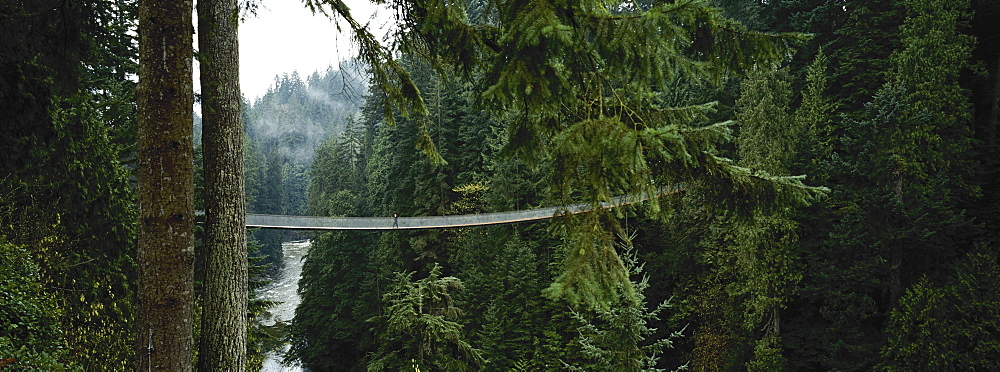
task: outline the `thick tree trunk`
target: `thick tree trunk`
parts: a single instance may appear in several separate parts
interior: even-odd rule
[[[248,272],[245,222],[244,139],[239,82],[238,45],[238,9],[236,0],[198,0],[199,57],[201,76],[205,185],[206,231],[206,262],[198,371],[242,371],[246,367]]]
[[[139,280],[139,326],[137,338],[138,370],[189,371],[192,366],[193,338],[192,334],[194,238],[193,164],[192,117],[193,104],[192,73],[192,0],[146,0],[139,2],[139,80],[136,93],[138,113],[138,193],[139,201],[138,258]]]

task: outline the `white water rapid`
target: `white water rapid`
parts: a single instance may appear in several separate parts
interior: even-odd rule
[[[299,279],[302,271],[303,258],[307,253],[311,245],[310,241],[295,241],[282,244],[283,252],[284,268],[274,282],[260,289],[259,295],[262,299],[277,302],[275,306],[270,309],[270,313],[265,315],[260,321],[266,325],[273,325],[277,321],[289,323],[294,316],[295,309],[301,301],[297,292]],[[288,350],[289,345],[285,345],[281,352],[269,354],[262,367],[261,372],[292,372],[303,371],[300,366],[289,366],[281,364],[281,354]]]

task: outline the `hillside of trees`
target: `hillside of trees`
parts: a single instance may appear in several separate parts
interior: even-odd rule
[[[874,370],[1000,370],[1000,142],[1000,33],[991,24],[1000,14],[1000,4],[982,0],[771,0],[592,2],[390,1],[399,25],[388,48],[365,38],[363,24],[346,22],[361,50],[356,61],[301,77],[297,71],[275,77],[271,89],[255,101],[241,100],[246,212],[322,216],[419,216],[481,213],[604,201],[616,195],[651,196],[650,201],[623,208],[510,225],[422,231],[291,233],[268,230],[250,231],[246,369],[259,369],[263,355],[286,339],[293,345],[287,356],[314,371]],[[139,179],[146,166],[139,121],[150,113],[136,102],[154,97],[136,86],[141,63],[137,30],[141,6],[171,1],[91,0],[0,3],[0,370],[136,370],[153,352],[154,330],[141,329],[144,256]],[[269,307],[252,293],[281,268],[281,241],[312,239],[299,287],[302,301],[291,324],[265,328],[252,320]],[[207,265],[202,226],[186,220],[194,230],[191,297],[180,335],[189,346],[201,336]],[[180,110],[193,133],[190,167],[193,209],[204,210],[206,183],[200,114]],[[351,14],[339,0],[306,0],[305,7],[343,21]],[[209,371],[194,346],[176,364]],[[683,185],[683,193],[657,194],[665,185]]]
[[[271,88],[253,103],[244,102],[244,120],[246,131],[246,188],[248,213],[302,215],[306,213],[306,191],[311,180],[308,168],[313,163],[316,151],[325,138],[340,136],[354,119],[363,101],[367,83],[355,65],[344,63],[340,69],[330,68],[312,73],[303,81],[297,72],[276,77]],[[257,230],[252,233],[253,238],[261,244],[261,253],[272,272],[281,267],[281,242],[304,236],[275,230]],[[200,127],[197,122],[195,129],[196,135]]]

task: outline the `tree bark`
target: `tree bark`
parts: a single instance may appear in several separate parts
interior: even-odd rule
[[[136,92],[138,115],[138,175],[139,221],[138,237],[139,303],[139,326],[136,344],[139,370],[190,371],[192,366],[193,337],[192,333],[194,237],[193,162],[192,117],[193,113],[192,66],[192,0],[146,0],[138,2],[139,66],[139,79]]]
[[[244,137],[241,110],[242,101],[239,84],[238,41],[238,5],[236,0],[198,0],[199,56],[201,76],[206,219],[205,224],[206,239],[204,292],[198,367],[198,371],[243,371],[247,362],[247,332],[248,270],[245,223],[246,213],[244,183]]]

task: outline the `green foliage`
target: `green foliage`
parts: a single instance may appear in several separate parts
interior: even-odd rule
[[[695,331],[698,343],[696,347],[699,363],[717,363],[714,368],[734,368],[743,363],[747,369],[766,370],[780,369],[783,360],[780,335],[781,313],[795,294],[794,290],[803,276],[797,264],[799,260],[798,224],[792,219],[797,210],[786,204],[784,208],[753,209],[748,214],[716,218],[703,242],[702,258],[710,270],[705,282],[701,301],[722,303],[705,305],[700,315],[702,325]],[[740,125],[735,144],[740,166],[774,174],[789,173],[801,153],[812,148],[817,139],[809,136],[810,124],[792,113],[792,99],[791,78],[785,69],[762,69],[753,72],[741,81],[740,97],[736,101],[736,120]]]
[[[319,150],[327,139],[338,138],[351,124],[365,90],[358,65],[353,61],[343,63],[338,70],[330,67],[323,71],[315,71],[304,79],[296,72],[276,76],[272,87],[262,97],[257,97],[252,104],[246,103],[243,111],[246,128],[246,188],[248,213],[281,214],[301,215],[306,214],[326,214],[319,210],[310,210],[310,194],[317,190],[309,190],[339,177],[334,175],[315,182],[311,180],[313,173],[310,168]],[[285,232],[272,230],[258,230],[252,234],[262,245],[261,252],[267,257],[266,262],[276,269],[281,267],[281,242],[291,235]]]
[[[854,8],[843,30],[843,44],[831,51],[834,70],[830,88],[845,98],[839,125],[816,126],[820,146],[806,153],[817,159],[802,165],[836,183],[829,203],[804,220],[809,222],[810,248],[804,251],[805,278],[783,339],[793,368],[846,369],[872,369],[880,359],[874,351],[885,342],[886,321],[907,287],[923,275],[940,276],[949,263],[968,249],[975,230],[962,207],[979,191],[968,183],[972,177],[967,92],[960,87],[963,73],[969,69],[971,39],[961,33],[968,2],[906,2],[869,3]],[[809,340],[836,340],[817,344]]]
[[[769,334],[756,341],[754,345],[754,359],[748,362],[746,366],[748,371],[775,371],[782,370],[786,360],[781,351],[780,337],[774,334]]]
[[[359,48],[359,54],[358,58],[361,63],[371,68],[372,81],[384,94],[387,99],[379,100],[380,109],[385,114],[384,118],[390,126],[395,124],[395,118],[392,114],[397,107],[405,117],[413,116],[418,119],[426,115],[428,110],[418,88],[403,65],[394,59],[392,51],[381,45],[377,39],[367,28],[367,24],[363,25],[352,17],[348,5],[340,0],[310,0],[305,3],[308,8],[315,13],[320,13],[338,21],[338,29],[340,19],[347,23],[347,27],[352,31],[353,40]],[[426,140],[421,142],[426,146],[422,148],[430,156],[435,157],[436,150],[429,146],[432,142]],[[426,139],[428,135],[426,131],[426,121],[418,121],[423,129],[422,138]]]
[[[456,321],[462,316],[462,311],[456,307],[450,293],[464,288],[460,280],[453,277],[441,277],[441,267],[435,264],[427,277],[416,281],[411,280],[413,273],[397,273],[395,287],[384,295],[385,314],[369,319],[375,326],[375,331],[379,336],[376,348],[368,363],[368,371],[398,370],[429,371],[469,371],[477,369],[485,362],[479,351],[462,338],[462,325]]]
[[[748,221],[734,220],[726,222],[731,228],[735,261],[736,279],[729,291],[735,296],[745,296],[746,317],[744,327],[748,330],[759,329],[763,322],[766,335],[760,342],[768,341],[772,346],[777,343],[779,309],[785,305],[791,295],[790,291],[802,277],[795,266],[797,238],[796,232],[797,226],[790,218],[791,209],[755,214]],[[740,134],[737,141],[740,165],[752,168],[761,168],[768,172],[779,174],[788,172],[803,146],[815,140],[805,136],[807,130],[790,113],[791,93],[786,72],[780,71],[760,71],[744,80],[742,93],[737,102],[738,109],[737,120],[741,123]]]
[[[545,301],[540,294],[543,285],[540,276],[539,257],[533,252],[538,248],[534,244],[523,241],[520,235],[502,228],[490,229],[477,229],[482,234],[470,234],[461,238],[459,252],[455,254],[456,266],[463,269],[460,275],[466,288],[458,299],[464,303],[468,321],[467,329],[471,329],[470,342],[480,346],[485,363],[482,367],[487,370],[505,370],[513,368],[517,362],[527,363],[534,355],[538,336],[537,331],[546,318],[543,310]],[[495,241],[496,236],[511,236],[503,242]]]
[[[800,133],[791,140],[800,142],[798,146],[801,156],[791,158],[790,166],[793,172],[804,172],[820,182],[827,182],[830,173],[829,162],[834,147],[835,137],[834,133],[835,129],[834,117],[838,106],[827,96],[827,92],[830,79],[828,75],[829,60],[824,51],[820,50],[813,61],[806,67],[805,76],[806,84],[802,92],[801,102],[794,114],[795,125]]]
[[[1000,368],[1000,315],[1000,297],[995,290],[1000,283],[1000,268],[996,249],[992,247],[981,247],[976,251],[969,254],[957,264],[947,283],[943,285],[934,285],[924,278],[909,288],[892,313],[887,326],[888,342],[882,349],[884,360],[882,368],[890,371],[921,369],[946,370],[991,370]]]
[[[843,103],[844,114],[850,116],[858,113],[888,79],[889,72],[892,68],[888,56],[900,48],[898,29],[905,17],[898,1],[880,1],[859,3],[845,9],[845,14],[839,17],[843,23],[836,26],[837,39],[834,43],[835,47],[830,50],[834,68],[833,74],[834,80],[831,84],[831,96]],[[835,17],[831,22],[837,22]]]
[[[324,216],[357,216],[355,206],[358,204],[352,191],[357,189],[357,180],[353,178],[362,172],[355,170],[358,147],[344,139],[330,138],[317,151],[316,156],[309,170],[310,180],[308,191],[307,211],[309,215]]]
[[[131,362],[129,342],[134,310],[133,290],[134,270],[133,253],[134,235],[133,195],[129,185],[129,173],[120,162],[123,149],[111,142],[111,131],[102,121],[104,117],[91,106],[91,98],[86,92],[68,97],[50,97],[53,103],[47,123],[58,135],[48,140],[52,148],[41,147],[31,153],[35,167],[10,170],[3,183],[6,190],[12,191],[4,197],[7,210],[1,217],[0,232],[10,237],[11,241],[29,249],[41,268],[43,282],[60,300],[64,309],[59,320],[63,329],[70,330],[64,334],[71,351],[70,358],[78,365],[86,367],[98,362],[123,368]],[[78,345],[102,345],[98,347],[84,347]]]
[[[41,304],[55,298],[60,305],[57,319],[45,321],[61,331],[57,349],[13,352],[23,362],[35,358],[25,353],[37,353],[41,360],[65,362],[60,368],[46,361],[36,367],[45,370],[75,367],[125,369],[132,363],[132,325],[134,318],[134,211],[129,169],[124,165],[131,161],[135,127],[133,94],[135,66],[134,34],[125,31],[134,25],[134,0],[57,3],[5,3],[0,6],[0,67],[0,110],[3,129],[0,140],[4,155],[0,165],[0,189],[4,190],[0,230],[15,245],[25,248],[38,266],[39,280],[46,292],[36,294]]]
[[[364,87],[359,80],[357,67],[346,63],[338,70],[331,68],[321,72],[314,72],[304,82],[297,72],[275,77],[274,85],[262,97],[258,97],[247,109],[246,131],[250,142],[249,146],[266,166],[264,171],[256,177],[263,177],[264,182],[251,184],[256,188],[248,190],[248,194],[256,195],[250,208],[263,213],[304,213],[306,204],[305,191],[308,186],[306,169],[313,160],[319,147],[329,138],[336,138],[347,128],[360,103],[360,95],[364,93]]]
[[[374,240],[370,234],[360,235],[343,232],[333,232],[320,235],[314,240],[308,257],[303,266],[303,273],[299,283],[299,291],[302,301],[296,310],[290,329],[293,353],[309,368],[320,370],[362,370],[364,365],[361,360],[370,348],[371,338],[365,321],[375,312],[379,294],[372,273],[373,261],[366,249]]]
[[[887,282],[890,306],[901,296],[904,288],[919,277],[918,273],[946,264],[966,248],[974,229],[959,203],[978,191],[968,184],[970,174],[969,135],[967,131],[968,114],[964,112],[969,100],[959,87],[957,79],[968,61],[969,39],[958,34],[962,5],[955,2],[904,3],[910,15],[900,29],[902,48],[891,56],[894,67],[891,79],[858,116],[860,121],[846,120],[845,147],[853,149],[838,166],[848,188],[845,193],[844,218],[837,234],[843,237],[845,244],[857,247],[878,247],[889,260]],[[936,69],[932,76],[924,74],[930,69]]]
[[[788,173],[789,164],[798,154],[799,139],[802,138],[802,129],[797,126],[790,112],[792,94],[787,71],[783,69],[776,71],[762,69],[751,74],[742,81],[740,98],[736,101],[738,109],[736,119],[740,126],[736,142],[740,165],[755,169],[761,169],[774,174]]]
[[[427,58],[439,74],[452,71],[469,76],[476,73],[477,84],[472,97],[479,105],[512,120],[505,122],[508,150],[535,164],[551,160],[555,169],[549,192],[560,202],[580,201],[596,204],[616,195],[657,195],[661,186],[690,181],[689,187],[709,188],[727,208],[746,200],[758,207],[800,202],[820,190],[803,187],[800,179],[777,177],[740,168],[715,154],[715,146],[729,138],[725,123],[704,125],[711,104],[697,103],[680,106],[665,105],[661,96],[676,78],[719,82],[732,74],[741,74],[759,63],[767,64],[788,56],[790,44],[802,35],[758,33],[726,18],[704,0],[656,4],[648,8],[599,2],[504,1],[475,4],[476,18],[470,18],[463,3],[428,1],[392,1],[401,25],[396,31],[397,49]],[[431,154],[431,164],[440,164],[429,127],[429,114],[418,75],[403,74],[385,50],[354,22],[342,1],[308,1],[314,12],[329,8],[345,20],[356,33],[365,60],[375,67],[375,85],[387,93],[385,117],[394,121],[392,106],[404,107],[403,114],[413,114],[418,147]],[[608,283],[622,282],[624,276],[611,247],[596,236],[606,234],[591,223],[572,228],[594,236],[577,238],[571,251],[590,250],[606,253],[586,261],[570,253],[567,269],[599,275]],[[613,298],[613,286],[595,286],[577,282],[586,276],[566,274],[553,295],[604,288],[598,292],[571,295],[585,301]],[[653,212],[663,207],[655,198],[650,204]],[[587,244],[603,244],[599,250]]]
[[[644,276],[641,280],[631,282],[636,292],[634,299],[621,295],[613,305],[606,309],[597,310],[590,320],[584,313],[573,311],[573,317],[583,325],[578,328],[580,336],[579,341],[582,346],[582,353],[587,359],[587,364],[573,365],[566,363],[568,369],[574,371],[664,371],[656,368],[660,355],[672,347],[674,339],[681,337],[684,330],[675,331],[668,337],[651,341],[647,339],[657,330],[648,325],[657,320],[660,312],[670,307],[668,299],[651,311],[647,309],[644,292],[648,287],[648,277]],[[642,274],[643,267],[638,261],[632,243],[633,236],[620,236],[619,246],[628,273],[633,276]]]
[[[4,236],[0,235],[0,325],[0,354],[4,359],[0,361],[0,366],[10,363],[7,367],[22,370],[65,370],[68,353],[63,342],[62,330],[59,326],[59,320],[62,314],[56,297],[44,291],[41,272],[28,250],[23,247],[9,243]]]
[[[619,295],[629,299],[635,299],[635,288],[628,279],[628,274],[612,243],[613,239],[608,233],[601,234],[601,213],[587,213],[582,218],[586,220],[580,224],[587,227],[584,231],[570,236],[565,244],[569,247],[563,247],[566,251],[565,266],[561,273],[543,293],[554,299],[565,299],[572,304],[585,304],[599,310],[607,310]]]
[[[245,145],[244,149],[245,153],[244,159],[246,190],[248,213],[252,213],[251,206],[256,206],[264,188],[264,176],[266,169],[266,164],[264,155],[259,149],[259,144],[250,140],[248,136],[244,140]],[[246,107],[243,111],[246,116]]]
[[[889,58],[893,63],[892,83],[900,85],[907,104],[903,110],[907,117],[928,117],[913,126],[891,135],[893,141],[888,150],[904,178],[919,181],[947,174],[943,185],[958,196],[967,193],[976,194],[978,190],[967,183],[973,168],[969,154],[972,138],[969,132],[971,113],[967,90],[960,86],[960,76],[971,68],[971,53],[975,38],[961,32],[970,17],[968,1],[902,1],[908,17],[899,30],[903,47]]]

